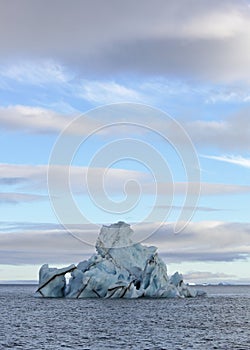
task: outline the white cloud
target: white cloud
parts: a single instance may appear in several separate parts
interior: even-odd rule
[[[147,100],[142,94],[135,90],[124,86],[113,81],[95,81],[85,80],[80,82],[79,89],[79,96],[90,102],[101,104],[105,104],[123,102],[141,102]]]
[[[204,281],[215,280],[216,283],[216,280],[220,280],[222,279],[236,277],[236,275],[223,273],[220,272],[216,273],[211,272],[207,271],[190,271],[192,272],[185,273],[184,278],[190,280],[192,280],[197,281],[195,280],[202,281],[200,280]]]
[[[191,97],[198,96],[207,103],[245,103],[249,102],[250,98],[248,86],[243,84],[210,85],[186,82],[180,79],[167,79],[163,76],[159,77],[151,77],[136,79],[129,80],[123,79],[83,79],[81,76],[77,75],[77,71],[69,71],[70,66],[66,67],[56,61],[43,59],[38,62],[34,61],[23,61],[6,65],[0,65],[0,89],[15,91],[17,82],[22,84],[23,89],[31,86],[37,89],[41,93],[39,88],[43,88],[42,93],[48,95],[52,93],[56,95],[60,94],[61,100],[48,103],[43,105],[55,108],[63,112],[77,113],[76,109],[62,99],[62,97],[82,99],[94,105],[124,102],[137,102],[155,105],[154,104],[166,102],[169,104],[174,97],[184,98],[187,96]],[[43,106],[42,100],[37,97],[39,106]]]
[[[70,121],[70,117],[64,116],[57,113],[51,110],[46,109],[39,107],[35,107],[19,105],[15,105],[17,106],[0,107],[0,127],[7,130],[11,130],[24,132],[41,133],[58,133],[68,125]]]
[[[0,261],[3,264],[10,264],[14,265],[23,264],[32,264],[34,263],[41,264],[45,262],[57,264],[64,263],[76,263],[90,256],[94,250],[94,249],[76,239],[71,235],[62,229],[54,230],[33,230],[31,231],[25,231],[6,233],[2,232],[0,235],[1,256]],[[93,234],[90,229],[87,234]]]
[[[65,182],[70,181],[71,187],[75,194],[88,194],[90,185],[93,190],[93,184],[97,185],[95,195],[98,195],[98,189],[104,190],[111,194],[119,194],[123,193],[125,184],[130,180],[134,180],[141,185],[141,195],[156,194],[156,184],[149,173],[133,170],[109,168],[108,172],[106,168],[93,168],[74,166],[53,165],[53,174],[50,181],[50,186],[55,186],[55,190],[63,193],[65,189]],[[1,175],[0,184],[12,186],[14,185],[23,190],[47,190],[47,177],[48,165],[26,165],[0,164],[0,171]],[[201,182],[201,195],[206,196],[240,194],[246,194],[250,192],[250,185],[241,185],[217,183],[211,183]],[[185,195],[188,185],[192,194],[192,190],[196,194],[198,183],[174,182],[174,195]],[[165,196],[171,195],[172,191],[172,184],[168,182],[157,183],[157,194]]]
[[[195,207],[189,206],[185,206],[184,208],[181,206],[171,205],[173,206],[167,205],[159,205],[158,204],[157,209],[161,210],[162,209],[164,210],[169,209],[177,211],[184,210],[193,211],[210,212],[216,212],[226,210],[224,209],[215,208],[211,207],[199,206],[199,205]]]
[[[217,7],[211,7],[206,13],[205,11],[199,14],[193,15],[195,16],[190,15],[185,19],[184,23],[180,24],[180,30],[179,30],[172,34],[172,37],[176,36],[180,36],[182,38],[205,39],[207,40],[212,39],[216,39],[223,40],[227,38],[231,38],[235,37],[239,35],[244,35],[249,29],[248,13],[241,12],[236,8],[230,7],[232,8],[225,9],[224,13],[221,8]]]
[[[0,127],[5,130],[35,133],[59,133],[68,126],[67,134],[86,136],[94,132],[100,137],[111,135],[128,137],[140,135],[147,133],[147,129],[142,127],[120,126],[119,122],[126,122],[126,106],[129,106],[129,117],[133,111],[134,123],[138,123],[143,125],[143,121],[154,129],[164,132],[171,136],[174,142],[181,145],[184,142],[175,129],[177,124],[171,122],[168,118],[164,118],[162,113],[160,123],[156,109],[156,119],[153,115],[143,115],[146,119],[142,120],[141,114],[137,110],[141,105],[125,104],[113,110],[112,104],[103,108],[93,110],[87,113],[80,118],[76,119],[74,123],[70,124],[73,120],[73,115],[64,115],[45,108],[18,105],[6,107],[0,107]],[[209,120],[183,120],[181,124],[188,134],[196,147],[201,147],[212,146],[221,149],[234,152],[239,150],[250,151],[250,129],[249,108],[245,108],[230,116]],[[113,127],[105,128],[99,133],[95,130],[107,124]],[[102,98],[100,91],[95,94],[93,85],[93,98]],[[126,95],[126,89],[121,88],[120,95]],[[116,98],[115,96],[110,99]]]
[[[250,94],[247,87],[245,86],[244,88],[244,86],[240,88],[234,87],[230,86],[232,87],[230,87],[226,89],[222,87],[223,88],[215,88],[214,90],[207,94],[206,101],[208,103],[214,103],[212,104],[219,103],[248,103],[250,100]]]
[[[5,193],[1,192],[0,195],[0,204],[15,204],[27,202],[32,202],[44,200],[48,199],[48,196],[41,195],[35,194],[24,193],[14,192],[15,193],[11,192]]]
[[[200,191],[201,196],[207,196],[237,194],[245,194],[249,193],[250,189],[250,185],[243,185],[218,183],[200,182],[202,183],[194,182],[174,182],[174,195],[185,195],[188,186],[191,193],[197,193],[197,188],[201,187],[201,193]],[[158,183],[157,186],[158,193],[162,195],[171,195],[171,188],[172,184],[167,182],[163,183]],[[142,183],[142,193],[154,193],[153,183],[147,182]]]
[[[60,64],[54,61],[50,60],[41,60],[40,62],[24,61],[17,63],[13,64],[3,65],[0,68],[0,76],[25,84],[36,85],[52,84],[56,83],[59,84],[63,84],[67,82],[72,79],[72,75]]]
[[[250,145],[249,141],[250,137],[250,129],[249,108],[245,108],[230,116],[219,119],[207,120],[202,120],[188,121],[183,123],[185,129],[186,129],[195,145],[202,147],[210,146],[225,150],[230,152],[231,151],[235,152],[240,150],[246,152],[250,152]]]
[[[91,182],[91,179],[100,179],[101,182],[106,176],[106,180],[105,184],[107,189],[114,193],[121,191],[127,180],[132,179],[139,181],[145,181],[147,177],[144,172],[122,169],[109,168],[107,175],[106,172],[107,168],[92,168],[76,166],[70,166],[72,167],[57,165],[53,165],[53,176],[52,181],[54,186],[62,192],[64,191],[65,179],[70,181],[72,189],[78,193],[88,193],[86,178],[87,173]],[[13,186],[15,185],[22,189],[30,189],[47,190],[47,177],[48,165],[24,165],[4,164],[0,164],[0,170],[2,182],[0,178],[0,184]]]
[[[204,157],[209,159],[216,160],[229,163],[243,167],[248,168],[250,168],[250,160],[249,158],[245,158],[241,156],[231,155],[216,156],[206,155],[201,155]]]

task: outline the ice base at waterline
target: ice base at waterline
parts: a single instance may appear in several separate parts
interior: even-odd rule
[[[182,275],[177,272],[169,278],[167,274],[167,267],[163,260],[158,256],[157,248],[153,246],[146,246],[132,241],[133,230],[130,227],[130,225],[123,222],[118,223],[102,227],[96,243],[96,253],[88,260],[82,261],[76,267],[74,264],[60,269],[54,268],[50,268],[47,263],[41,267],[39,273],[39,286],[35,295],[39,297],[92,298],[130,298],[151,297],[156,298],[195,297],[204,293],[190,288],[184,283]],[[67,284],[65,274],[71,272],[71,278]]]

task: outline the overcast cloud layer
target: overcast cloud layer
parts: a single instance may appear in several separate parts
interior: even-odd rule
[[[74,0],[74,6],[66,0],[44,1],[40,2],[29,0],[2,1],[0,7],[0,34],[1,58],[3,62],[12,58],[32,56],[34,59],[49,56],[67,64],[74,64],[85,75],[90,73],[107,75],[124,72],[154,75],[173,75],[189,78],[231,81],[245,79],[249,84],[250,78],[250,47],[245,45],[250,42],[250,11],[249,2],[244,0],[199,1],[195,0],[182,1],[150,0],[146,2],[141,0],[135,2],[130,0],[125,2],[113,0],[107,0],[104,7],[98,0],[86,1]]]

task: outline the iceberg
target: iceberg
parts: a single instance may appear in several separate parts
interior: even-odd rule
[[[82,261],[76,266],[73,264],[67,267],[59,269],[55,268],[50,268],[47,263],[41,267],[39,273],[39,285],[35,295],[39,297],[76,298],[138,298],[142,297],[163,298],[176,298],[195,297],[204,293],[191,288],[184,283],[182,275],[177,272],[169,278],[167,272],[167,267],[163,260],[159,257],[155,246],[146,246],[132,241],[133,231],[128,223],[123,222],[119,222],[108,226],[102,226],[96,244],[96,253],[88,260]],[[65,276],[68,272],[72,274],[67,284]]]

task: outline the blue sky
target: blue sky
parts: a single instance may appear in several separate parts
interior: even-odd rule
[[[1,148],[0,171],[0,280],[36,280],[39,264],[47,262],[57,266],[82,260],[94,252],[93,244],[101,224],[121,220],[129,221],[148,243],[157,245],[171,272],[180,271],[192,282],[208,282],[228,281],[249,283],[250,225],[249,219],[250,189],[250,121],[250,5],[249,1],[174,1],[120,2],[109,0],[104,3],[99,1],[50,1],[36,2],[24,0],[0,3],[0,144]],[[84,219],[75,220],[73,209],[67,205],[68,194],[65,185],[69,164],[71,173],[70,180],[72,196]],[[182,211],[186,188],[192,179],[192,184],[183,219],[187,224],[180,234],[174,234],[174,227]],[[50,165],[53,169],[52,192],[48,190],[47,173]],[[54,147],[62,142],[60,161],[57,156],[52,163]],[[187,147],[185,137],[190,137],[195,155]],[[79,148],[74,149],[68,164],[67,153],[79,141]],[[166,134],[173,142],[172,147],[159,133]],[[58,204],[68,210],[60,217]],[[196,202],[197,187],[201,187],[200,199]],[[152,209],[154,214],[148,221],[147,216]],[[95,129],[105,125],[103,132]],[[172,184],[176,190],[171,197]],[[75,236],[83,240],[80,245]],[[141,127],[135,127],[132,122],[138,123]],[[152,128],[147,131],[143,125]]]

